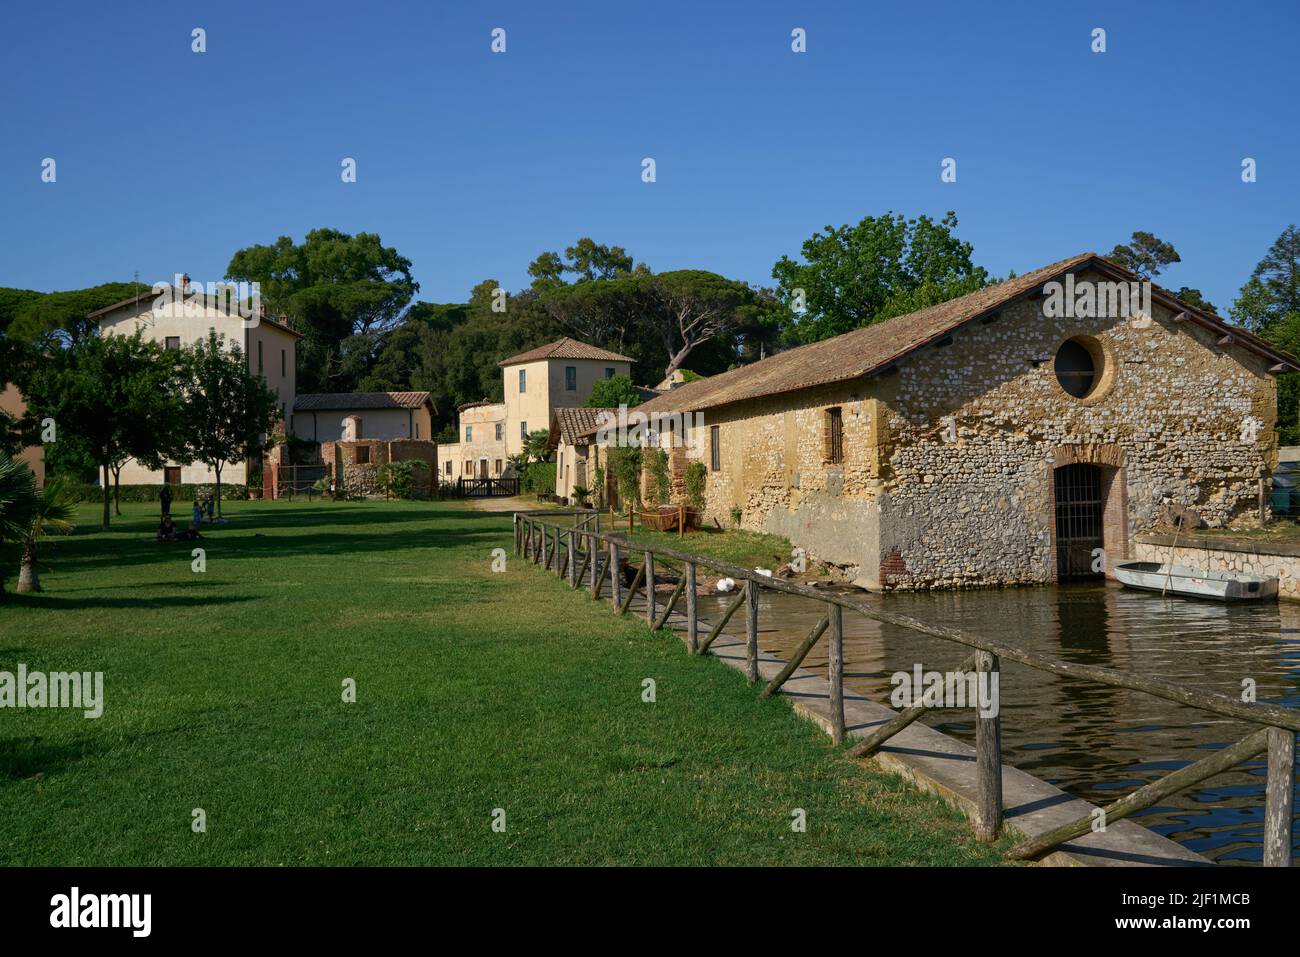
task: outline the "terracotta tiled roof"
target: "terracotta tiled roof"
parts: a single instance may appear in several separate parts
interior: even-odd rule
[[[295,398],[294,411],[342,411],[376,409],[416,409],[427,404],[433,408],[429,392],[372,392],[368,393],[302,394]]]
[[[547,359],[584,359],[625,362],[633,363],[634,359],[566,337],[553,342],[503,360],[498,364],[503,367],[510,365]]]
[[[595,433],[600,426],[599,417],[601,413],[609,413],[617,417],[618,409],[605,408],[556,407],[552,412],[551,429],[551,442],[553,447],[559,440],[571,445],[586,444],[587,437]]]
[[[111,313],[128,306],[137,307],[145,304],[151,308],[153,301],[161,294],[161,290],[157,291],[150,289],[139,294],[101,308],[87,314],[85,318],[99,320]],[[292,328],[288,323],[287,317],[281,316],[261,315],[258,322],[276,328],[299,339],[304,338],[303,334]],[[183,293],[173,285],[169,287],[174,301],[185,301],[196,295],[196,290],[191,289]]]
[[[1089,267],[1126,281],[1138,278],[1129,271],[1092,253],[1084,253],[952,300],[829,339],[782,352],[761,361],[704,379],[687,383],[638,407],[643,412],[686,412],[858,378],[886,368],[925,345],[942,339],[964,324],[988,316],[1020,297],[1036,292],[1041,285],[1072,271]],[[1191,308],[1153,283],[1152,299],[1181,311],[1197,324],[1230,333],[1238,343],[1274,362],[1300,369],[1300,361],[1241,328],[1230,326],[1214,314]]]

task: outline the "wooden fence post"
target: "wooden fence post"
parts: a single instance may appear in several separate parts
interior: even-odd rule
[[[609,562],[611,593],[611,599],[612,605],[616,610],[621,607],[622,600],[621,591],[622,586],[619,553],[619,548],[617,544],[611,541],[609,545]]]
[[[567,531],[569,560],[568,567],[568,580],[571,588],[577,588],[577,556],[576,547],[577,539],[575,531],[571,530]]]
[[[1285,729],[1270,727],[1268,731],[1267,771],[1263,865],[1273,867],[1291,867],[1293,842],[1292,837],[1294,807],[1296,733]]]
[[[987,688],[988,698],[980,697],[975,704],[977,711],[976,747],[977,779],[977,805],[975,825],[976,839],[982,842],[996,841],[1002,822],[1002,790],[1000,720],[1000,662],[996,655],[981,651],[977,655],[977,694]],[[980,714],[981,707],[991,705],[995,713],[991,717]]]
[[[587,548],[590,559],[589,584],[591,592],[591,596],[593,599],[597,596],[598,584],[598,575],[599,561],[598,544],[594,535],[588,533],[587,540]]]
[[[694,654],[698,651],[698,631],[696,581],[696,563],[687,561],[685,567],[685,584],[687,600],[687,615],[688,619],[687,636],[688,649],[689,653]]]
[[[841,606],[831,603],[828,607],[830,626],[828,677],[830,687],[829,696],[830,717],[833,744],[842,744],[846,734],[843,690],[843,610]]]
[[[540,543],[540,548],[538,547],[539,542],[535,541],[533,559],[534,564],[540,564],[541,556],[545,553],[546,547],[546,533],[545,526],[538,522],[536,525],[538,530]]]
[[[746,597],[746,675],[748,683],[753,686],[759,679],[758,659],[758,604],[759,584],[752,579],[747,582]]]
[[[646,610],[646,622],[653,628],[656,616],[656,598],[654,578],[654,559],[652,551],[646,550],[644,554]]]

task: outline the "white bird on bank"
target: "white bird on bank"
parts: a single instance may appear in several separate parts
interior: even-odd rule
[[[727,577],[725,577],[718,580],[716,584],[717,590],[722,593],[727,593],[733,591],[736,584],[734,579]]]
[[[757,567],[753,570],[757,573],[766,577],[772,577],[773,573],[772,570],[760,567]]]

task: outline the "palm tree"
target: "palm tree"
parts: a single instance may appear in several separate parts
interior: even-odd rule
[[[26,464],[15,460],[0,451],[0,546],[10,542],[22,541],[29,528],[36,508],[37,497],[34,474]],[[3,596],[3,573],[0,569],[0,596]]]
[[[19,593],[38,592],[42,590],[39,581],[37,562],[37,545],[41,539],[52,533],[65,533],[73,529],[78,498],[74,492],[68,488],[66,481],[62,477],[49,481],[36,498],[36,505],[23,540],[22,559],[18,588]]]

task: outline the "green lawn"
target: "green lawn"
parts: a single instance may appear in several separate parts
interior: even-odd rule
[[[998,861],[997,850],[974,843],[966,822],[939,802],[850,761],[782,701],[761,701],[740,675],[715,660],[689,658],[677,639],[613,612],[513,556],[504,574],[491,570],[491,549],[510,546],[510,518],[454,503],[256,503],[229,503],[230,524],[207,533],[207,573],[191,571],[190,543],[152,544],[156,505],[129,505],[110,534],[95,529],[95,508],[82,507],[83,531],[47,546],[44,595],[7,597],[0,606],[0,671],[103,671],[106,705],[98,721],[67,710],[0,709],[0,863],[29,865],[560,864],[986,864]],[[807,833],[790,830],[793,809],[807,811]],[[645,677],[657,681],[657,703],[640,700]],[[194,808],[207,812],[207,833],[190,830]],[[346,677],[357,681],[357,703],[340,700]],[[506,832],[491,830],[493,808],[505,809]]]

